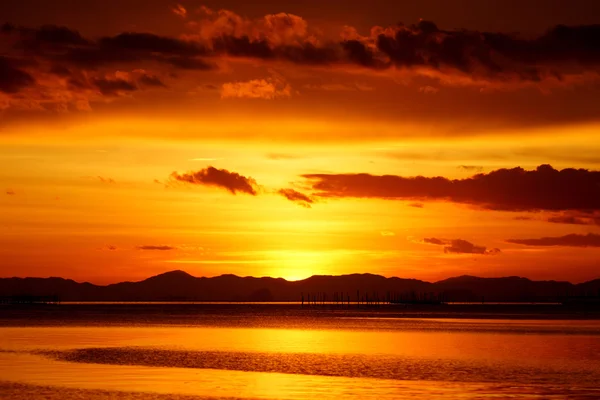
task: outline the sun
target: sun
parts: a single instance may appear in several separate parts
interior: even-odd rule
[[[269,252],[268,271],[266,271],[267,276],[280,277],[289,281],[296,281],[305,279],[315,275],[322,274],[334,261],[329,253],[325,251],[299,250],[274,250]]]

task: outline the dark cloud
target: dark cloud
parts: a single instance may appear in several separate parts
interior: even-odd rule
[[[78,31],[72,30],[66,27],[53,25],[45,25],[36,30],[31,31],[37,42],[43,42],[64,45],[88,45],[90,42],[82,37]],[[24,33],[27,31],[21,31]]]
[[[362,66],[374,68],[388,68],[392,66],[402,68],[415,68],[424,67],[445,73],[449,69],[481,79],[503,80],[512,79],[522,81],[537,82],[548,77],[562,79],[561,74],[571,72],[574,66],[591,72],[600,63],[600,25],[574,26],[556,26],[540,36],[532,38],[523,38],[515,34],[495,33],[465,30],[441,30],[431,21],[422,21],[414,25],[399,25],[394,27],[374,29],[371,36],[346,41],[342,45],[350,60]]]
[[[87,81],[106,79],[98,71],[109,68],[140,69],[160,63],[169,68],[183,70],[208,71],[218,68],[214,60],[221,57],[248,58],[266,61],[283,61],[299,65],[374,70],[393,69],[436,80],[445,85],[474,85],[480,88],[509,88],[549,81],[553,84],[566,85],[597,80],[600,63],[600,25],[574,26],[556,26],[540,36],[527,38],[514,34],[484,32],[469,30],[440,30],[433,22],[423,21],[413,25],[398,25],[385,28],[374,27],[369,36],[362,36],[355,30],[343,40],[330,40],[317,30],[311,29],[302,17],[285,13],[273,14],[252,20],[226,10],[204,10],[193,15],[203,15],[200,21],[188,21],[189,33],[178,38],[143,32],[124,32],[98,39],[84,37],[77,31],[65,26],[46,25],[38,28],[27,28],[6,24],[0,27],[0,45],[4,55],[0,57],[0,91],[15,97],[27,87],[37,83],[40,87],[39,92],[21,97],[23,106],[35,104],[37,108],[70,109],[74,104],[49,105],[53,102],[67,101],[63,87],[42,75],[48,72],[58,76],[86,77]],[[109,96],[138,89],[130,82],[100,82],[95,85],[100,89],[99,94],[91,94],[92,101],[100,94]],[[591,109],[582,108],[579,113],[588,120],[594,116]],[[425,92],[435,91],[432,85],[423,86]],[[67,90],[76,91],[79,86],[71,84]],[[81,102],[83,94],[79,90],[77,102]],[[15,107],[18,102],[9,102]]]
[[[44,26],[38,29],[15,27],[6,23],[0,31],[9,38],[14,48],[22,48],[26,49],[30,57],[48,61],[67,64],[71,67],[94,69],[112,64],[141,63],[145,61],[156,61],[169,64],[178,68],[203,70],[212,69],[214,66],[194,57],[206,53],[206,48],[198,42],[181,40],[177,38],[146,33],[126,32],[96,40],[82,38],[79,32],[60,26]]]
[[[93,83],[100,91],[103,95],[108,96],[115,96],[120,94],[124,92],[128,92],[135,91],[138,89],[135,84],[126,80],[118,78],[112,79],[98,78],[93,79]]]
[[[546,221],[553,223],[565,224],[582,225],[589,225],[589,224],[588,220],[587,220],[570,215],[567,215],[563,216],[559,216],[549,217]]]
[[[375,54],[366,44],[361,42],[357,40],[348,40],[341,43],[342,47],[350,61],[364,67],[375,68],[373,67],[384,68],[384,63],[380,61],[375,58]]]
[[[358,36],[339,42],[314,39],[317,32],[310,32],[302,18],[288,14],[271,15],[258,22],[250,22],[230,11],[223,10],[212,14],[227,18],[200,21],[194,26],[206,28],[209,33],[200,38],[190,35],[188,40],[142,32],[125,32],[95,40],[84,39],[79,32],[61,26],[44,26],[38,29],[20,28],[5,24],[1,31],[10,36],[18,36],[22,46],[35,49],[46,44],[53,44],[53,57],[57,49],[65,52],[68,60],[84,65],[100,65],[111,62],[156,59],[184,69],[209,69],[211,65],[195,57],[211,57],[223,55],[271,60],[278,59],[298,64],[315,65],[343,64],[372,69],[401,68],[428,68],[450,76],[455,71],[480,79],[502,82],[509,80],[537,82],[545,78],[562,79],[562,74],[577,73],[584,71],[594,72],[600,63],[600,25],[574,26],[556,26],[538,37],[526,38],[511,34],[461,30],[441,30],[431,21],[422,21],[413,25],[398,25],[385,28],[375,27],[370,36]],[[251,28],[243,29],[244,23]]]
[[[9,57],[0,56],[0,91],[7,93],[17,93],[22,89],[35,83],[35,79],[27,72],[17,67],[18,62],[13,59],[7,58]]]
[[[169,57],[157,58],[161,61],[183,70],[191,70],[206,71],[211,70],[216,68],[213,64],[209,63],[204,60],[200,58],[191,57],[183,56],[172,56],[174,57]]]
[[[148,58],[156,58],[149,56],[145,58],[138,53],[115,49],[109,49],[94,47],[86,47],[82,48],[67,48],[60,54],[51,57],[57,61],[68,64],[81,69],[94,69],[115,64],[120,65],[136,63],[140,63]]]
[[[461,254],[470,254],[493,255],[500,253],[501,252],[498,248],[488,249],[483,246],[479,246],[465,240],[461,239],[453,239],[453,240],[434,238],[425,238],[422,243],[443,246],[444,246],[444,253]]]
[[[465,240],[459,239],[455,239],[457,240],[452,240],[450,245],[445,247],[444,250],[445,253],[468,254],[480,254],[491,255],[500,253],[500,250],[496,248],[487,250],[485,246],[478,246]]]
[[[196,172],[190,172],[183,174],[179,174],[176,172],[171,173],[171,178],[177,181],[191,184],[213,186],[224,188],[233,194],[239,192],[249,194],[255,196],[258,194],[257,189],[258,185],[254,179],[240,175],[240,174],[223,169],[218,169],[211,166]]]
[[[544,247],[549,246],[585,247],[600,247],[600,235],[589,233],[587,235],[573,234],[557,237],[546,237],[530,239],[507,239],[508,243],[518,244],[528,246],[540,246]]]
[[[443,245],[447,244],[447,241],[441,239],[433,238],[424,238],[423,241],[424,243],[438,245]]]
[[[87,45],[91,43],[82,37],[79,32],[63,26],[49,25],[45,25],[38,28],[18,27],[9,23],[5,23],[0,29],[0,33],[6,35],[12,35],[17,37],[17,47],[24,47],[29,49],[34,48],[38,48],[45,45],[55,45],[70,46]]]
[[[238,37],[230,35],[222,35],[211,39],[213,51],[217,54],[225,54],[236,57],[242,57],[268,59],[275,59],[275,53],[266,40],[254,40],[247,36]]]
[[[5,195],[9,195],[11,196],[16,195],[16,192],[15,191],[11,189],[7,189],[5,193],[7,194]]]
[[[134,52],[157,53],[168,55],[193,56],[204,54],[206,50],[202,48],[199,44],[165,36],[161,36],[149,33],[143,33],[125,32],[112,37],[103,37],[99,42],[100,47],[130,51]]]
[[[139,250],[154,251],[169,251],[178,249],[175,247],[164,245],[141,245],[143,246],[139,246],[135,247]]]
[[[311,208],[311,205],[314,201],[308,196],[304,194],[293,189],[280,189],[277,193],[283,196],[289,200],[295,202],[300,205],[306,208]]]
[[[556,170],[548,165],[541,165],[534,170],[528,171],[521,168],[501,169],[486,173],[477,174],[469,178],[452,180],[442,177],[405,177],[392,175],[378,176],[367,174],[309,174],[303,175],[308,181],[317,196],[337,198],[347,197],[362,198],[429,200],[440,200],[474,205],[486,209],[509,211],[532,211],[539,210],[554,211],[577,210],[584,212],[591,210],[600,210],[600,172],[583,169],[570,169]]]
[[[415,208],[424,208],[424,204],[422,203],[416,202],[412,202],[414,203],[410,203],[409,206]]]
[[[147,86],[162,87],[166,87],[166,86],[159,77],[153,75],[143,74],[138,78],[138,82],[142,84]]]
[[[52,66],[49,72],[55,75],[63,77],[67,77],[72,75],[72,73],[70,69],[63,65],[62,65],[57,64]]]

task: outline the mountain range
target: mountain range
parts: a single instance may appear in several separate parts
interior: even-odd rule
[[[472,276],[460,276],[431,283],[414,279],[405,279],[369,274],[355,274],[336,276],[315,276],[299,281],[288,281],[281,278],[261,277],[241,277],[233,275],[223,275],[215,277],[195,277],[183,271],[171,271],[137,282],[124,282],[102,286],[86,282],[81,283],[68,279],[54,277],[48,278],[0,278],[0,296],[57,296],[63,301],[273,301],[299,301],[317,296],[330,301],[341,299],[353,301],[365,297],[385,299],[390,296],[440,296],[446,301],[526,302],[541,301],[559,301],[571,296],[600,296],[600,279],[578,284],[562,281],[534,281],[521,277],[483,278]]]

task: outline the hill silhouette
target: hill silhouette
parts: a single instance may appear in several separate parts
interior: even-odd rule
[[[535,281],[520,277],[483,278],[472,276],[460,276],[431,283],[414,279],[406,279],[369,274],[353,274],[337,276],[316,275],[300,281],[288,281],[282,278],[260,277],[241,277],[234,275],[224,275],[213,277],[195,277],[180,270],[163,273],[137,282],[123,282],[101,286],[87,282],[79,283],[69,279],[53,277],[49,278],[0,278],[0,296],[57,296],[64,301],[300,301],[302,295],[311,297],[318,293],[327,295],[326,300],[342,299],[356,301],[357,297],[378,295],[383,300],[389,292],[404,295],[413,293],[443,295],[444,300],[457,302],[466,301],[510,302],[559,301],[569,296],[600,295],[600,279],[578,284],[562,281]]]

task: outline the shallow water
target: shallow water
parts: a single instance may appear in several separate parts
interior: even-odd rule
[[[124,309],[112,308],[115,313],[102,316],[106,309],[96,305],[79,305],[78,313],[85,317],[61,320],[51,313],[45,318],[41,310],[0,311],[0,321],[6,322],[0,330],[0,398],[99,398],[108,398],[117,392],[123,398],[161,399],[163,395],[205,398],[307,399],[318,398],[393,399],[438,398],[460,399],[497,398],[562,398],[585,399],[600,398],[600,321],[575,316],[571,319],[548,318],[544,313],[532,314],[528,311],[519,318],[505,319],[467,318],[463,313],[455,318],[418,318],[402,311],[386,310],[373,311],[315,310],[309,312],[280,305],[250,313],[246,305],[224,307],[222,313],[215,304],[209,310],[197,308],[195,313],[176,305],[163,305],[158,313],[142,307],[137,310],[134,323],[126,319]],[[185,315],[185,323],[171,323],[175,315]]]

